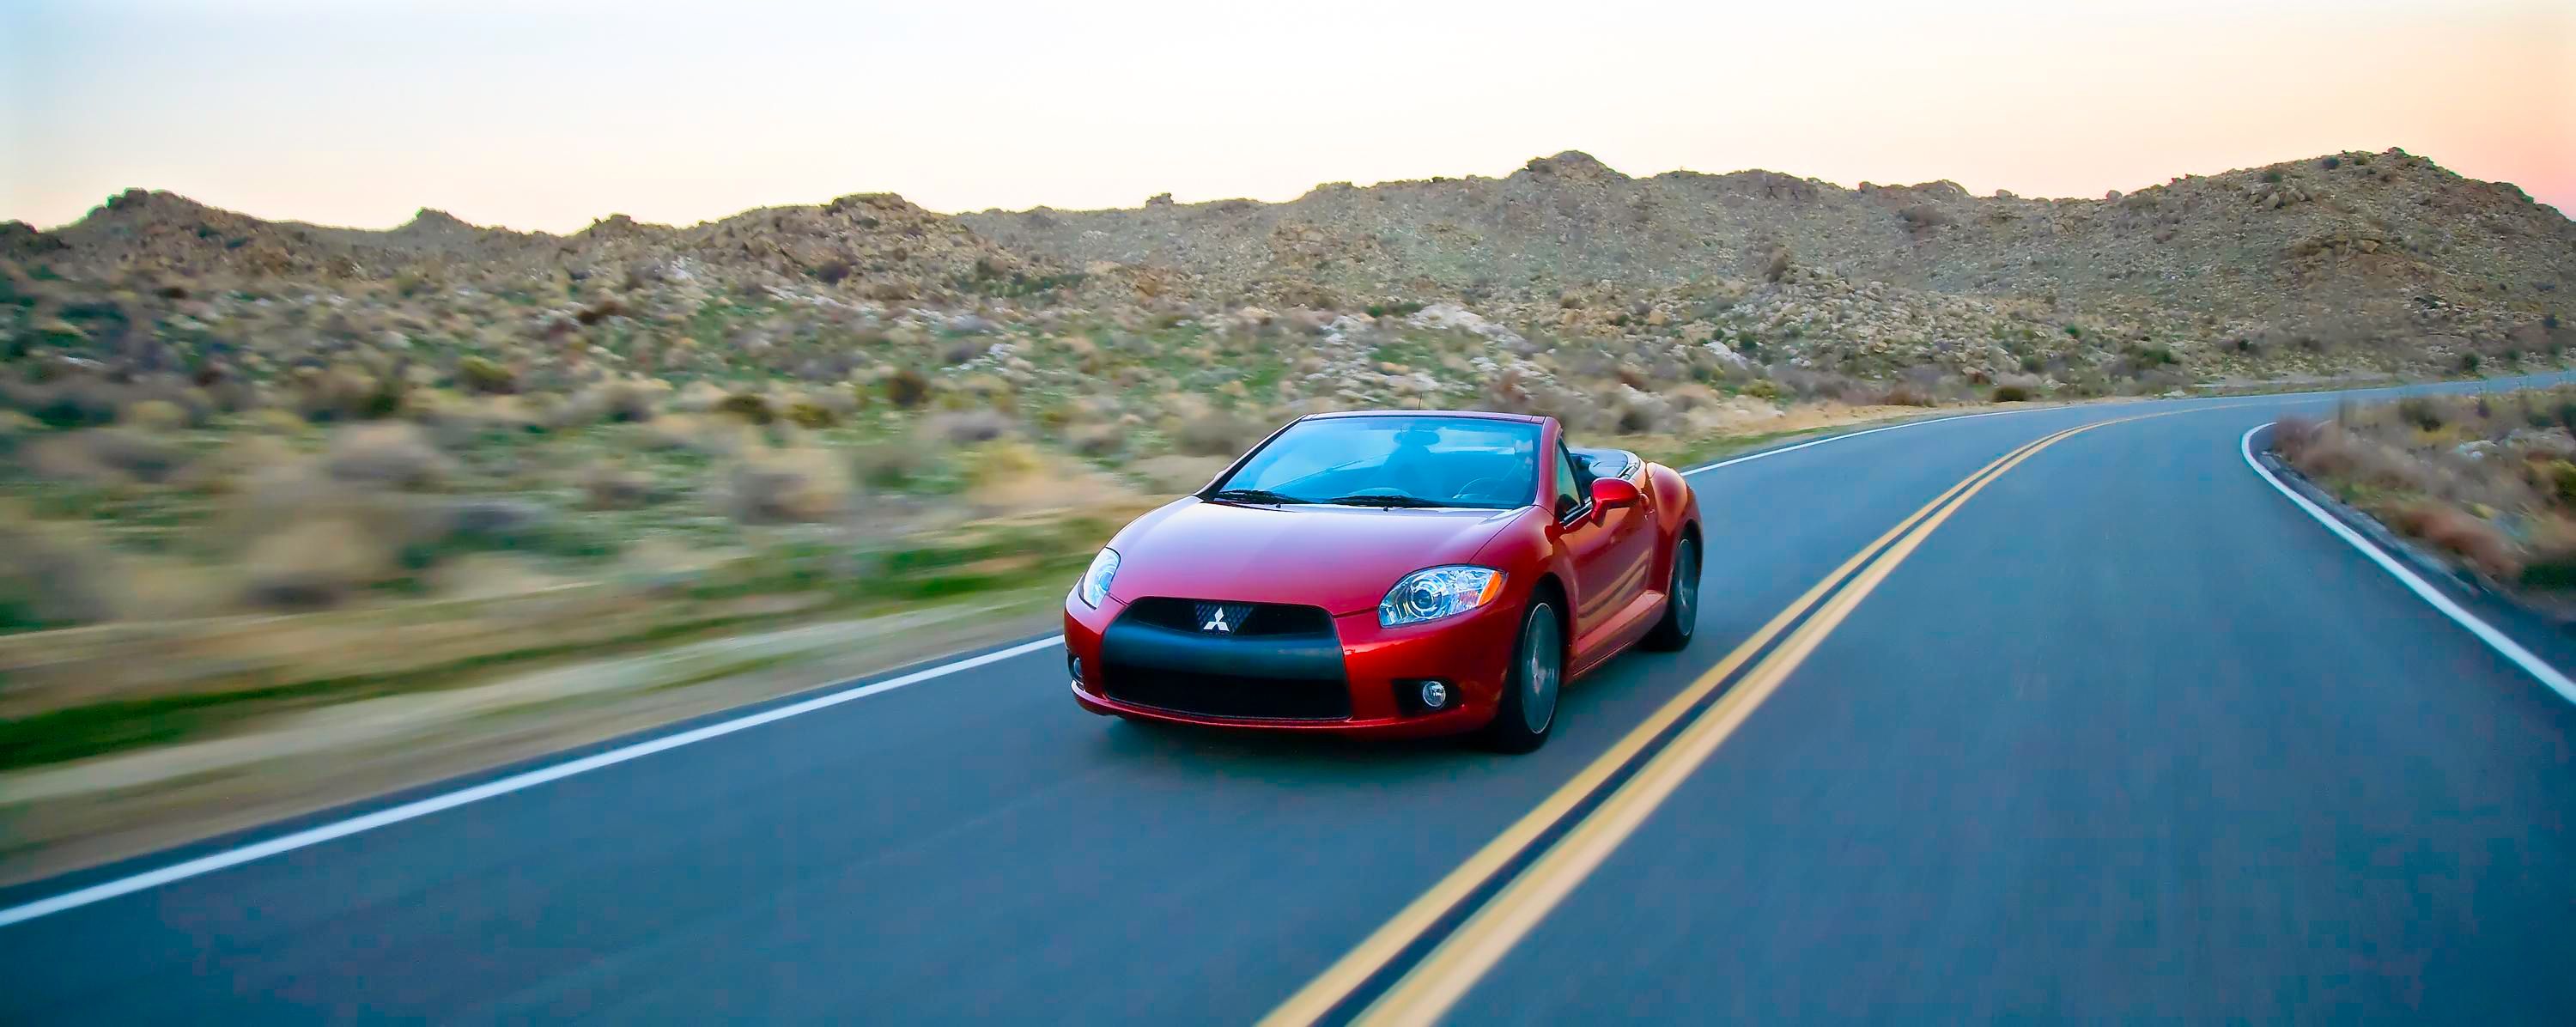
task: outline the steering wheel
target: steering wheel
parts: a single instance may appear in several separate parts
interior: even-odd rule
[[[1500,494],[1508,487],[1508,481],[1500,476],[1488,476],[1471,480],[1458,490],[1459,496],[1498,500],[1506,498]]]
[[[1349,494],[1356,496],[1403,496],[1408,494],[1399,488],[1382,486],[1362,489]]]

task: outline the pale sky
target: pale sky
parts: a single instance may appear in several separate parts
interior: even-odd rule
[[[763,206],[890,190],[932,209],[1131,206],[1166,190],[1181,200],[1293,198],[1321,182],[1507,174],[1529,158],[1579,148],[1630,174],[1765,168],[1847,184],[1953,179],[1973,191],[2078,196],[2340,150],[2403,147],[2472,177],[2511,181],[2560,210],[2576,210],[2576,4],[2563,0],[2161,0],[2114,5],[1987,0],[1938,3],[1444,2],[670,3],[0,0],[0,217],[55,227],[129,185],[167,190],[265,217],[388,228],[426,205],[480,223],[569,232],[612,212],[681,225]]]

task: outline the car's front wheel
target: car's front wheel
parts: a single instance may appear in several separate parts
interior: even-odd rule
[[[1676,540],[1672,563],[1673,575],[1667,590],[1667,605],[1663,616],[1644,639],[1645,646],[1652,650],[1669,651],[1685,648],[1691,640],[1698,611],[1697,595],[1701,574],[1700,558],[1696,540],[1686,534]]]
[[[1524,753],[1536,750],[1546,742],[1552,728],[1563,680],[1563,645],[1560,623],[1549,598],[1534,599],[1527,610],[1496,715],[1486,728],[1481,739],[1488,748],[1507,753]]]

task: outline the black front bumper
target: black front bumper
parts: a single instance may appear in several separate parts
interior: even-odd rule
[[[1229,621],[1229,630],[1202,629],[1193,600],[1150,598],[1135,602],[1103,632],[1098,687],[1106,698],[1141,706],[1210,717],[1283,720],[1343,720],[1353,715],[1342,644],[1321,608],[1259,605]]]

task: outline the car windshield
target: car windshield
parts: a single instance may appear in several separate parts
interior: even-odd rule
[[[1259,503],[1324,503],[1361,506],[1509,509],[1534,502],[1541,426],[1536,423],[1465,417],[1387,415],[1321,418],[1294,423],[1247,459],[1241,467],[1204,494],[1206,498]]]

